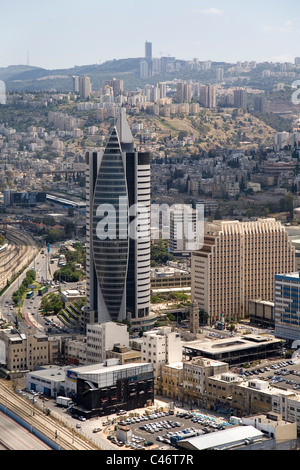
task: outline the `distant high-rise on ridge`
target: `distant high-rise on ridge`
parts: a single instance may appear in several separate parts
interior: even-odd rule
[[[148,59],[152,60],[152,43],[147,41],[145,43],[145,58]]]
[[[79,79],[79,90],[80,98],[85,99],[89,99],[91,95],[91,84],[90,77],[86,76],[81,76]]]
[[[107,321],[121,321],[127,319],[131,322],[132,326],[144,327],[143,322],[149,320],[150,310],[150,169],[150,154],[146,152],[138,152],[134,147],[134,140],[125,115],[121,108],[117,121],[110,135],[104,152],[89,152],[86,156],[87,220],[86,224],[87,236],[87,304],[84,323],[101,323]],[[107,214],[100,210],[105,204],[109,207],[113,206],[115,210],[115,237],[99,237],[98,226],[103,223]],[[130,231],[137,215],[129,213],[129,209],[140,204],[146,210],[138,219],[141,237],[133,237]]]

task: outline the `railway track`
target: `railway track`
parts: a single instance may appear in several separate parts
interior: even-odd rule
[[[35,429],[48,438],[63,450],[100,450],[99,448],[83,439],[75,432],[71,430],[49,416],[47,416],[38,408],[34,404],[29,403],[26,399],[13,391],[6,385],[0,381],[0,403],[25,421],[30,427]]]
[[[37,248],[33,240],[29,235],[24,232],[18,231],[14,229],[8,229],[6,233],[6,238],[9,244],[8,249],[1,254],[0,259],[0,290],[4,287],[14,274],[18,272],[21,269],[30,261],[33,256],[35,251],[38,252]]]

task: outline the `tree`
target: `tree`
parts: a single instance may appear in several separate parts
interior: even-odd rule
[[[291,218],[293,218],[294,200],[293,196],[291,194],[287,194],[285,197],[280,200],[280,210],[283,212],[289,212]]]
[[[76,229],[76,227],[74,223],[72,222],[67,222],[65,226],[65,232],[67,236],[73,235],[71,234],[74,233]]]

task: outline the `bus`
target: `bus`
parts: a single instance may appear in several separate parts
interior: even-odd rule
[[[32,292],[34,291],[30,291],[26,294],[26,298],[28,299],[32,298],[34,293]]]
[[[45,286],[41,287],[38,291],[38,295],[41,296],[47,292],[47,286]]]

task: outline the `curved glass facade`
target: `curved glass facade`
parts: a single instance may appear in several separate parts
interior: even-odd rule
[[[128,262],[129,243],[127,230],[128,224],[128,219],[124,217],[121,204],[128,200],[126,178],[124,164],[122,158],[122,152],[116,128],[114,128],[107,144],[101,163],[96,182],[93,203],[92,231],[93,243],[93,251],[95,268],[98,281],[107,310],[112,320],[119,320],[126,317],[126,301],[125,297],[126,291],[126,281]],[[101,232],[101,239],[97,228],[101,222],[107,227],[107,236]],[[107,211],[98,211],[100,206],[105,208],[104,204],[115,210]]]

